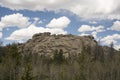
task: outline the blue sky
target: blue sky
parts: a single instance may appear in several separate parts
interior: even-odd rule
[[[100,40],[102,45],[108,45],[112,42],[114,43],[114,47],[119,50],[120,46],[120,5],[120,1],[118,0],[73,0],[75,1],[69,0],[59,0],[61,1],[55,0],[43,0],[45,1],[39,0],[36,1],[32,0],[9,0],[11,1],[5,0],[0,0],[0,38],[3,42],[4,44],[8,44],[14,42],[24,42],[29,39],[36,33],[50,32],[53,34],[72,34],[81,36],[88,35],[92,35],[94,36],[96,40]]]

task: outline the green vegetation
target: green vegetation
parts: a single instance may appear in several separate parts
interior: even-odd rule
[[[33,69],[31,64],[32,64],[30,59],[32,58],[28,56],[26,60],[26,63],[24,65],[23,70],[24,68],[21,80],[35,80],[35,77],[33,77],[33,72],[32,71]]]
[[[115,53],[113,48],[113,44],[111,44],[110,50],[108,55],[105,55],[103,50],[101,46],[97,45],[95,51],[91,51],[90,47],[83,47],[82,51],[77,55],[69,54],[69,56],[67,58],[63,55],[64,53],[62,49],[58,50],[55,51],[53,57],[45,56],[45,54],[40,55],[36,53],[37,54],[33,54],[29,53],[24,54],[18,50],[17,45],[18,44],[14,44],[4,47],[0,47],[0,80],[120,80],[120,53],[119,51]]]

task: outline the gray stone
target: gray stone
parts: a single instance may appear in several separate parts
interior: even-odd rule
[[[56,51],[54,50],[58,50],[62,49],[64,53],[67,53],[67,55],[70,54],[75,54],[73,55],[80,53],[81,53],[83,47],[83,45],[86,49],[88,46],[94,49],[94,46],[98,45],[97,44],[97,42],[95,41],[93,36],[78,36],[69,34],[67,35],[52,35],[48,32],[44,33],[40,33],[33,35],[32,39],[31,39],[19,46],[20,50],[21,51],[25,53],[29,52],[33,54],[37,53],[40,54],[40,53],[43,54],[43,53],[48,54],[54,54],[52,53]]]

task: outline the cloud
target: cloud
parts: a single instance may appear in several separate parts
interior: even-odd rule
[[[9,37],[6,38],[6,40],[16,41],[21,42],[25,41],[31,38],[34,34],[39,33],[50,32],[52,34],[68,34],[66,33],[68,32],[63,29],[66,28],[70,22],[70,21],[67,17],[63,16],[64,17],[61,17],[57,19],[55,19],[55,18],[51,20],[47,26],[48,27],[44,27],[36,26],[37,23],[39,23],[39,18],[34,18],[33,17],[34,21],[32,24],[25,28],[20,28],[20,29],[13,32],[12,33]]]
[[[50,21],[50,23],[48,23],[47,27],[52,28],[58,28],[63,29],[67,27],[70,23],[71,22],[70,19],[64,16],[62,17],[55,19],[57,18],[55,18]]]
[[[100,26],[102,25],[95,27],[93,27],[91,28],[97,32],[101,32],[105,31],[104,26]]]
[[[99,34],[95,31],[92,32],[88,34],[86,33],[81,33],[80,36],[86,36],[91,35],[98,41],[99,40],[97,34]]]
[[[97,32],[95,31],[90,34],[93,35],[96,40],[97,38]]]
[[[81,36],[85,36],[92,35],[98,42],[99,39],[97,35],[97,32],[95,31],[91,32],[90,34],[84,33],[78,34]]]
[[[104,26],[99,25],[101,26],[98,26],[94,27],[96,26],[83,25],[78,29],[78,31],[83,33],[81,34],[82,36],[87,35],[92,35],[97,41],[98,39],[97,34],[101,32],[105,31]],[[86,34],[86,32],[89,32],[89,34]]]
[[[117,41],[115,40],[120,40],[120,34],[112,34],[114,35],[109,35],[105,37],[101,40],[102,42],[103,40],[104,44],[110,44],[112,42],[116,43]]]
[[[0,32],[0,38],[2,38],[2,32]]]
[[[114,47],[117,51],[118,50],[120,49],[120,45],[114,45]]]
[[[49,10],[54,10],[54,11],[62,9],[64,10],[68,10],[75,14],[81,16],[79,17],[88,18],[109,18],[113,19],[114,18],[119,18],[120,20],[120,0],[74,0],[76,1],[70,0],[48,0],[50,1],[46,0],[36,0],[38,1],[30,0],[9,0],[11,1],[7,0],[1,0],[0,3],[0,4],[2,7],[6,7],[14,10],[22,10],[26,9],[36,11],[36,10],[43,11],[46,9]]]
[[[10,27],[15,27],[15,26],[20,28],[24,28],[28,26],[30,24],[29,19],[28,17],[24,17],[23,14],[17,13],[15,14],[7,15],[1,18],[0,25],[0,30],[1,32],[3,28]]]
[[[0,22],[0,31],[2,31],[2,30],[5,26],[5,24]]]
[[[50,32],[53,34],[67,34],[67,31],[65,31],[62,29],[54,29],[56,28],[53,29],[41,27],[38,27],[33,24],[28,27],[23,29],[21,29],[17,30],[13,32],[10,36],[5,39],[7,40],[18,41],[22,41],[30,39],[33,35],[37,33]]]
[[[120,31],[120,21],[115,21],[110,29],[107,30],[111,30]]]
[[[90,24],[97,24],[97,22],[95,21],[89,21]]]
[[[88,25],[82,25],[78,30],[79,32],[83,32],[92,31],[92,27]]]
[[[44,22],[41,20],[37,23],[42,24]]]
[[[101,39],[102,43],[105,45],[110,45],[111,41],[112,42],[115,44],[115,48],[118,49],[118,45],[119,45],[118,40],[120,40],[120,34],[112,34],[114,35],[109,35]],[[120,47],[119,47],[119,48],[120,48]]]
[[[95,27],[96,26],[83,25],[79,27],[78,31],[81,32],[87,32],[92,31],[101,32],[105,31],[104,26],[100,26],[102,25]]]
[[[78,36],[87,36],[91,34],[89,34],[82,33]]]

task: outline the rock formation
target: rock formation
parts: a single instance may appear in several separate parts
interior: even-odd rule
[[[48,32],[45,33],[41,33],[33,35],[32,39],[30,39],[25,43],[21,44],[19,47],[23,53],[30,53],[34,54],[37,53],[41,55],[42,54],[50,55],[54,53],[56,49],[57,50],[58,50],[62,49],[65,55],[66,54],[70,54],[75,55],[81,53],[81,52],[84,46],[85,48],[90,47],[92,51],[94,48],[97,44],[97,43],[94,39],[94,37],[90,36],[78,36],[69,34],[67,35],[61,35],[63,34],[57,35],[52,35]]]

